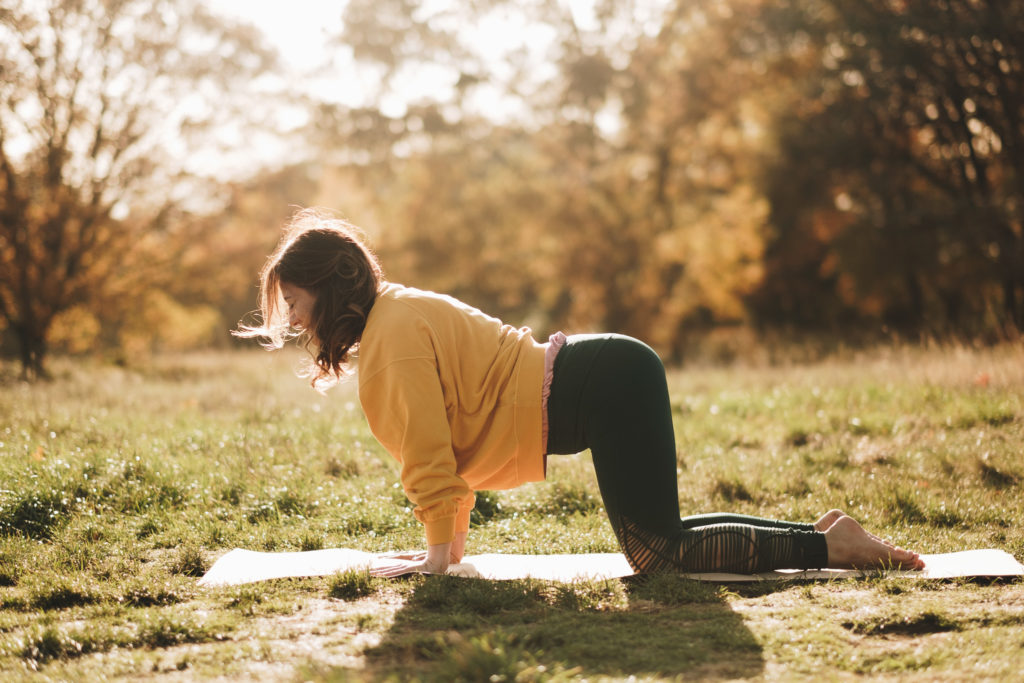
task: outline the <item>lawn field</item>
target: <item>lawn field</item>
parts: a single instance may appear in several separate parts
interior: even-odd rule
[[[214,589],[197,587],[197,578],[221,555],[234,547],[279,551],[339,547],[384,551],[423,547],[422,532],[398,483],[397,465],[371,438],[351,383],[320,396],[294,375],[298,354],[255,351],[157,357],[128,367],[56,359],[51,383],[18,383],[15,367],[0,364],[0,680],[476,681],[897,679],[902,680],[1018,680],[1024,667],[1024,581],[902,581],[883,576],[834,582],[714,586],[670,576],[568,585],[535,581],[492,582],[437,576],[382,580],[360,573]],[[845,353],[815,363],[769,366],[687,367],[669,372],[677,434],[681,510],[686,514],[725,510],[808,522],[830,508],[843,508],[875,532],[927,554],[993,546],[1024,557],[1024,347],[891,348]],[[606,552],[616,550],[587,453],[550,458],[548,482],[480,495],[466,552]]]

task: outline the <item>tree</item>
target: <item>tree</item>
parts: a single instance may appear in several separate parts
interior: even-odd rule
[[[420,283],[454,292],[497,313],[545,328],[612,329],[647,338],[669,357],[680,357],[694,336],[716,326],[757,322],[847,334],[864,329],[993,336],[1024,323],[1024,55],[1024,3],[987,0],[597,0],[593,3],[535,2],[414,3],[409,0],[351,0],[346,4],[344,41],[359,65],[374,69],[380,88],[358,109],[324,106],[318,119],[324,148],[337,151],[374,199],[364,204],[391,264]],[[427,73],[434,88],[400,104],[399,85]],[[484,47],[475,37],[498,23],[507,30]]]
[[[730,41],[743,32],[748,0],[731,15],[718,3],[596,2],[591,13],[561,2],[517,3],[499,0],[416,9],[406,0],[354,0],[346,5],[344,40],[358,60],[380,71],[381,92],[363,111],[323,108],[321,130],[328,134],[324,146],[348,149],[379,196],[376,214],[384,258],[416,281],[452,292],[494,312],[541,328],[611,329],[643,336],[670,354],[679,353],[684,330],[702,324],[743,321],[742,297],[760,280],[759,262],[767,208],[750,181],[752,137],[744,133],[757,113],[749,105],[759,76]],[[449,85],[384,116],[385,102],[402,74],[431,68],[447,70]],[[496,22],[522,29],[483,50],[469,27],[490,27]]]
[[[188,212],[210,209],[212,202],[201,164],[212,157],[198,154],[212,145],[211,133],[221,127],[245,122],[243,94],[248,80],[274,64],[253,30],[228,24],[208,12],[198,0],[51,0],[0,6],[0,218],[0,313],[19,342],[23,373],[31,378],[45,375],[47,329],[59,313],[114,293],[130,299],[150,276],[171,263],[195,235],[183,234],[182,226],[195,226]]]
[[[770,315],[786,314],[802,320],[847,317],[879,321],[898,329],[936,333],[997,334],[1005,328],[1024,329],[1024,25],[1024,2],[997,0],[792,0],[771,10],[779,39],[814,64],[803,81],[802,91],[776,126],[779,153],[766,184],[779,234],[768,255],[769,276],[758,306]],[[799,281],[820,286],[793,287]]]

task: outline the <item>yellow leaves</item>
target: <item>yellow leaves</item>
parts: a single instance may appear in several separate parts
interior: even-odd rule
[[[676,285],[673,295],[684,300],[674,302],[672,316],[681,318],[700,308],[706,309],[718,320],[738,320],[744,317],[743,297],[759,284],[763,275],[762,257],[769,209],[767,201],[748,185],[738,185],[731,191],[712,200],[707,209],[671,232],[658,237],[658,251],[662,265],[676,263],[685,266],[681,282]]]
[[[129,355],[141,354],[156,350],[183,350],[198,347],[211,342],[218,330],[225,329],[220,315],[213,307],[205,305],[189,306],[182,305],[164,292],[157,290],[149,290],[141,297],[139,306],[131,312],[130,317],[121,328],[118,335],[120,344]]]
[[[47,343],[53,348],[62,350],[71,354],[79,354],[92,350],[98,339],[101,330],[101,326],[95,315],[83,306],[75,306],[56,315],[46,335]]]

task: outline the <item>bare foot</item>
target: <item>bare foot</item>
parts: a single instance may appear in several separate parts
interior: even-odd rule
[[[868,533],[853,519],[844,515],[836,520],[825,532],[828,551],[829,568],[892,568],[921,569],[925,566],[918,554],[895,546]]]
[[[836,509],[832,509],[820,517],[814,524],[815,530],[822,532],[826,531],[840,518],[846,516],[843,511]]]
[[[842,511],[837,509],[833,509],[824,514],[819,520],[814,523],[814,526],[817,531],[825,532],[837,521],[841,518],[851,519],[856,524],[863,530],[863,527],[855,520]],[[865,530],[863,531],[871,538],[890,547],[895,547],[889,542]]]

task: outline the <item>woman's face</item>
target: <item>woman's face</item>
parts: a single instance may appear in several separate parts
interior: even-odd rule
[[[312,316],[316,296],[307,290],[289,283],[282,282],[280,287],[284,300],[288,307],[288,320],[291,327],[304,330],[308,329],[312,322]]]

